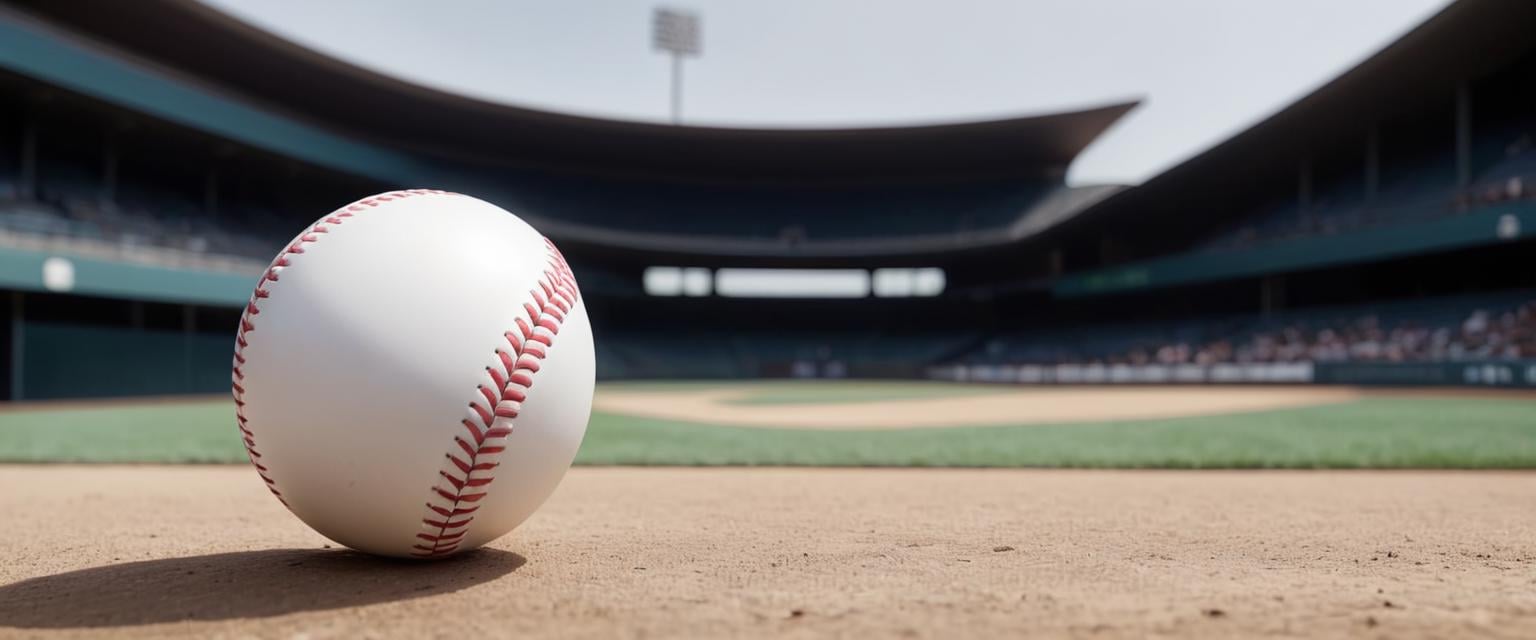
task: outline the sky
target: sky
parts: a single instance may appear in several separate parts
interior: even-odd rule
[[[703,21],[703,56],[683,63],[684,124],[766,127],[890,126],[1021,116],[1140,99],[1143,104],[1082,153],[1068,175],[1070,184],[1138,183],[1260,120],[1366,58],[1446,5],[1448,0],[710,0],[679,0],[660,5],[699,12]],[[570,2],[518,0],[202,0],[213,6],[321,52],[400,78],[484,99],[532,108],[641,121],[669,121],[670,58],[651,49],[649,25],[656,2],[605,0]]]

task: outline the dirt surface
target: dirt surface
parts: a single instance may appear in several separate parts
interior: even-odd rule
[[[841,430],[993,425],[1004,424],[1051,424],[1168,418],[1235,413],[1310,406],[1354,400],[1366,394],[1362,390],[1345,387],[1190,387],[1045,387],[1005,389],[1001,393],[976,396],[938,397],[927,396],[867,402],[753,405],[732,402],[753,392],[742,388],[706,389],[683,387],[673,390],[654,389],[601,389],[595,399],[595,410],[643,417],[739,426]]]
[[[329,548],[266,493],[250,469],[241,467],[0,466],[7,561],[0,565],[0,637],[545,637],[1009,637],[1023,634],[1096,638],[1286,636],[1536,638],[1536,474],[1381,472],[1135,472],[577,468],[534,520],[486,550],[435,565],[385,561]]]

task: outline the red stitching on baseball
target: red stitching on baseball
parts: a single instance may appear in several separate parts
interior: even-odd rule
[[[412,554],[419,557],[439,557],[455,552],[474,518],[472,512],[479,507],[461,508],[461,503],[477,503],[485,497],[500,461],[487,458],[503,452],[528,391],[564,318],[579,298],[579,290],[567,263],[553,243],[546,238],[550,266],[529,293],[533,302],[523,304],[527,317],[517,317],[514,322],[516,330],[503,333],[507,346],[494,350],[498,366],[486,367],[495,388],[478,384],[473,400],[467,404],[473,413],[461,421],[474,443],[455,435],[454,444],[445,455],[445,467],[439,471],[440,483],[431,488],[422,523],[425,529],[415,536],[424,543],[412,544]],[[433,504],[431,498],[440,498],[447,504]],[[467,458],[456,454],[460,450]]]
[[[258,301],[267,299],[271,294],[270,283],[278,283],[280,270],[290,266],[289,256],[305,253],[303,245],[317,242],[322,234],[330,232],[323,224],[341,225],[346,219],[355,216],[352,212],[366,210],[360,205],[377,206],[373,199],[366,199],[341,208],[312,225],[302,233],[275,258],[258,282],[240,320],[233,359],[231,388],[236,408],[237,423],[249,459],[273,495],[287,507],[287,502],[277,487],[266,466],[256,462],[261,455],[256,448],[255,434],[249,427],[249,421],[245,414],[244,366],[246,362],[245,350],[249,345],[248,335],[256,331],[254,317],[261,313]],[[392,192],[375,198],[386,201],[422,195],[456,195],[446,191],[423,189],[413,189]]]

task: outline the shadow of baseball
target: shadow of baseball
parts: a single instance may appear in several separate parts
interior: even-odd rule
[[[228,553],[115,564],[25,580],[0,587],[0,628],[86,628],[276,616],[290,613],[344,608],[400,601],[457,591],[507,575],[527,562],[520,554],[483,548],[441,561],[426,563],[375,557],[347,550],[271,550]]]

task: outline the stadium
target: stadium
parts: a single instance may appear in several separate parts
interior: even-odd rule
[[[140,29],[136,9],[39,5],[8,14],[6,200],[10,399],[214,392],[226,387],[228,336],[254,275],[309,217],[357,194],[427,184],[481,194],[518,212],[560,243],[594,300],[602,378],[734,378],[830,373],[862,378],[935,376],[1032,382],[1308,381],[1536,385],[1517,361],[1532,357],[1531,274],[1514,266],[1530,249],[1523,180],[1530,179],[1528,97],[1517,80],[1528,68],[1516,22],[1459,6],[1287,109],[1136,188],[1064,185],[1073,157],[1135,104],[998,121],[866,130],[734,130],[607,121],[480,103],[347,67],[187,2],[157,7],[157,31]],[[716,269],[818,269],[851,280],[842,298],[743,298],[710,294]],[[109,354],[100,388],[80,388],[52,367],[82,353]],[[671,293],[647,295],[644,273],[658,277],[677,281]],[[1093,322],[1108,310],[1135,309],[1134,324]],[[43,264],[49,257],[70,278],[48,283]],[[1312,362],[1306,369],[1213,366]],[[1477,56],[1446,55],[1478,38]],[[211,59],[195,52],[215,40],[224,54]],[[936,285],[914,296],[912,280],[921,277]]]
[[[1530,581],[1536,453],[1536,155],[1536,4],[1460,0],[1311,93],[1139,185],[1069,185],[1066,171],[1086,148],[1139,105],[1129,100],[1004,119],[861,128],[728,128],[603,119],[487,102],[383,75],[313,51],[192,0],[72,3],[14,0],[0,7],[0,352],[0,486],[40,488],[0,496],[17,541],[16,558],[0,575],[0,637],[130,636],[446,634],[429,611],[442,606],[483,632],[597,636],[854,635],[1249,636],[1258,634],[1524,637],[1536,628]],[[228,397],[235,330],[268,263],[318,216],[365,195],[416,187],[469,193],[516,213],[559,246],[581,286],[595,339],[599,397],[578,465],[545,514],[456,570],[446,563],[419,570],[317,551],[331,544],[300,526],[251,526],[252,518],[286,518],[244,468],[134,464],[244,462]],[[496,598],[516,600],[513,623],[477,612]],[[964,467],[921,478],[893,467]],[[245,575],[245,595],[210,575]]]

